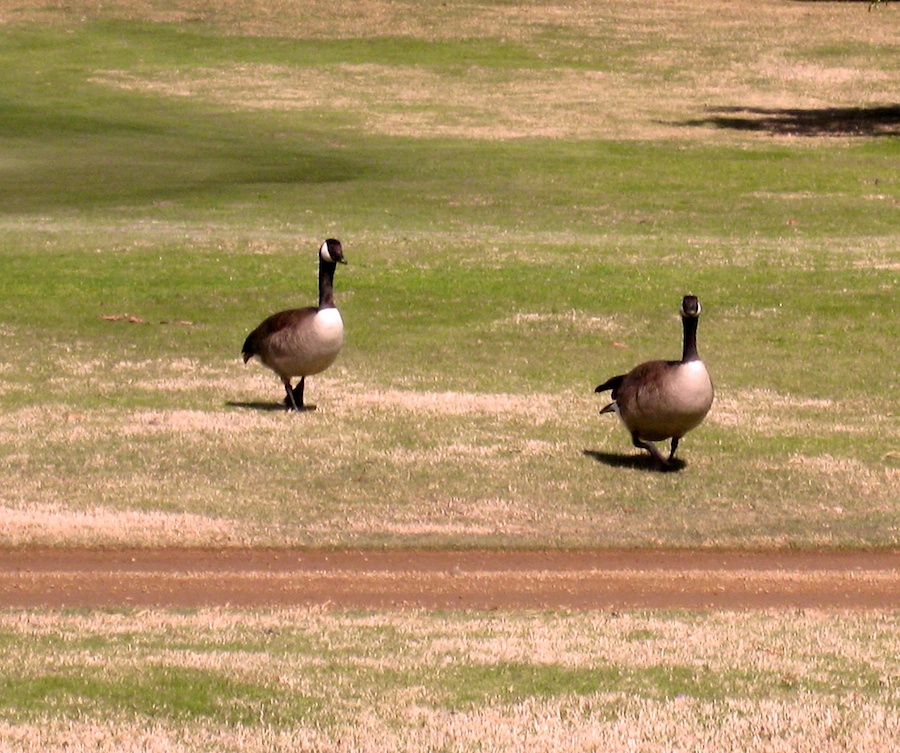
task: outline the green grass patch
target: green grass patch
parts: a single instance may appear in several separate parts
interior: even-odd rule
[[[437,685],[446,692],[441,704],[450,709],[471,708],[489,703],[513,704],[532,699],[540,700],[567,699],[598,694],[620,694],[635,698],[644,698],[670,701],[680,697],[710,701],[739,696],[750,688],[772,680],[777,684],[781,678],[749,677],[744,672],[722,675],[695,667],[669,664],[645,667],[627,667],[608,665],[575,668],[550,664],[501,663],[496,664],[462,665],[437,672]]]
[[[135,613],[127,610],[114,613],[12,613],[2,617],[3,681],[0,685],[0,724],[19,735],[40,724],[46,743],[77,729],[92,736],[92,725],[102,725],[114,735],[132,737],[144,728],[169,741],[190,735],[194,747],[211,738],[223,743],[232,730],[241,730],[245,749],[256,750],[296,735],[315,736],[317,746],[337,745],[349,735],[404,734],[404,750],[430,744],[426,735],[447,735],[465,749],[528,727],[542,745],[557,735],[584,735],[591,729],[611,736],[620,724],[647,743],[704,730],[711,745],[737,737],[745,743],[765,724],[773,740],[790,740],[796,719],[809,718],[805,733],[818,741],[838,733],[844,742],[864,738],[879,751],[896,721],[896,623],[888,615],[759,614],[475,614],[276,612]],[[668,719],[665,732],[655,726],[657,719]],[[821,727],[820,716],[827,711],[830,721]]]
[[[140,673],[117,678],[96,678],[85,675],[51,675],[34,678],[5,678],[0,693],[0,704],[5,710],[4,717],[12,713],[19,722],[61,715],[76,719],[122,717],[182,724],[200,721],[222,725],[275,724],[284,724],[303,716],[313,702],[295,694],[274,693],[259,685],[233,680],[215,673],[173,666],[144,668]]]

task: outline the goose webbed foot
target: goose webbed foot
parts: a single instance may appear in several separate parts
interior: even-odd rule
[[[304,403],[304,397],[305,377],[302,377],[296,387],[292,388],[290,384],[290,380],[284,380],[286,395],[284,403],[288,411],[304,412],[317,410],[315,405],[308,405]]]
[[[652,442],[642,440],[636,434],[632,434],[632,439],[634,446],[641,449],[647,450],[651,455],[659,464],[661,471],[668,471],[677,470],[676,466],[671,463],[674,455],[674,448],[667,459]]]
[[[671,440],[670,452],[666,463],[670,463],[673,461],[679,442],[679,438],[674,436]]]
[[[288,411],[297,411],[299,410],[295,395],[290,383],[290,379],[283,379],[286,395],[284,402],[285,406]]]
[[[317,410],[317,406],[309,404],[299,404],[296,400],[290,401],[287,397],[282,401],[287,411],[292,412],[311,412]]]

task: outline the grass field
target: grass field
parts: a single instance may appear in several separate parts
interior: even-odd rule
[[[3,327],[0,538],[7,543],[295,543],[313,545],[693,545],[892,546],[898,542],[897,301],[898,180],[896,10],[849,3],[656,3],[442,6],[418,3],[303,4],[303,8],[190,3],[57,4],[33,2],[4,6],[0,186],[0,321]],[[676,306],[687,291],[705,304],[699,344],[717,385],[717,402],[706,424],[684,440],[682,473],[652,474],[591,389],[603,378],[652,357],[676,357],[681,348]],[[315,248],[330,234],[342,238],[350,261],[336,281],[349,339],[337,366],[308,386],[319,413],[297,417],[267,410],[282,397],[276,377],[239,359],[242,337],[269,312],[315,300]]]
[[[899,8],[893,3],[775,1],[566,3],[270,2],[0,1],[0,544],[294,544],[314,546],[559,546],[897,547],[900,542],[900,432],[897,371],[900,198]],[[3,614],[6,681],[0,703],[0,748],[183,749],[362,749],[383,735],[408,750],[551,749],[572,738],[601,750],[768,750],[888,750],[898,731],[894,616],[704,615],[611,618],[550,615],[441,616],[242,615],[226,613],[190,615]],[[713,412],[681,445],[682,471],[656,474],[592,391],[601,380],[646,359],[680,354],[679,301],[689,291],[704,302],[699,346],[717,387]],[[319,411],[298,416],[274,410],[284,393],[271,372],[239,361],[242,339],[269,312],[315,302],[315,249],[327,235],[341,238],[350,264],[337,271],[336,292],[348,340],[337,365],[306,387]],[[595,656],[575,640],[630,644],[672,652],[664,658]],[[487,660],[495,643],[514,646],[540,628],[554,633],[545,651]],[[323,634],[348,633],[343,648],[299,645]],[[163,645],[197,632],[194,649],[162,657]],[[394,656],[396,630],[426,653]],[[683,641],[695,627],[722,655]],[[458,632],[470,641],[464,650],[441,648]],[[278,724],[250,721],[247,709],[273,714]],[[341,703],[327,700],[346,669]],[[816,644],[823,631],[835,637],[832,649]]]
[[[897,665],[900,633],[894,616],[736,613],[707,616],[679,614],[338,614],[308,610],[251,615],[219,610],[194,613],[18,615],[1,616],[0,744],[37,750],[444,751],[600,751],[885,751],[893,750],[899,731]]]

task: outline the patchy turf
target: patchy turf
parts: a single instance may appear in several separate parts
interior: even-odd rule
[[[31,3],[4,8],[3,81],[14,93],[0,132],[6,150],[1,177],[0,256],[3,267],[2,333],[9,346],[0,367],[3,538],[8,543],[407,545],[562,545],[893,546],[897,541],[896,320],[897,204],[893,42],[898,18],[888,6],[868,14],[856,3],[738,3],[712,9],[697,3],[527,4],[433,8],[427,3],[280,6],[178,3]],[[677,301],[688,289],[703,298],[702,347],[719,396],[708,422],[683,443],[684,472],[664,479],[634,453],[620,427],[597,416],[591,389],[601,378],[647,358],[678,355]],[[278,414],[278,382],[257,368],[240,369],[235,352],[248,329],[271,310],[312,302],[316,282],[302,250],[335,233],[343,238],[351,263],[336,282],[349,339],[338,365],[309,387],[323,410],[298,422]]]
[[[579,613],[346,613],[316,610],[289,610],[250,614],[219,609],[190,612],[0,613],[3,683],[0,692],[0,737],[16,750],[217,750],[270,751],[469,750],[554,751],[569,746],[612,751],[690,749],[700,751],[787,749],[799,751],[891,751],[898,731],[896,667],[898,629],[895,615],[879,613],[762,612],[705,614]]]
[[[404,546],[509,548],[650,547],[853,549],[895,550],[900,493],[897,412],[898,19],[896,4],[680,0],[604,3],[256,2],[24,0],[0,5],[0,332],[0,542],[27,554],[37,545],[138,546],[135,560],[189,546],[202,555],[260,545],[356,546],[402,557]],[[869,611],[640,612],[618,611],[343,611],[307,608],[157,610],[151,596],[168,581],[151,568],[132,579],[148,608],[0,612],[0,747],[16,750],[541,750],[893,751],[898,736],[896,613],[873,601]],[[700,346],[716,382],[717,402],[707,422],[684,441],[681,473],[660,475],[634,452],[620,425],[597,417],[596,380],[649,358],[679,354],[677,303],[686,291],[703,300]],[[299,418],[281,413],[278,380],[239,361],[239,343],[264,314],[315,300],[314,251],[328,235],[342,238],[350,263],[336,281],[349,339],[337,365],[308,388],[320,411]],[[825,580],[833,597],[896,592],[895,568],[750,575],[644,572],[619,595],[668,582],[658,596],[693,593],[702,607],[743,592],[759,607],[786,589],[788,601]],[[595,575],[520,570],[504,583],[498,573],[413,573],[411,594],[464,585],[477,597],[490,580],[509,596],[550,584],[547,606],[597,597]],[[4,576],[13,591],[41,596],[86,588],[85,571],[40,573],[36,564]],[[257,598],[323,579],[242,572],[220,579]],[[378,577],[351,573],[342,588]],[[197,571],[174,576],[179,583],[202,581]]]

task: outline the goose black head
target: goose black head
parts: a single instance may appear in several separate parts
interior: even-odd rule
[[[341,241],[329,237],[322,245],[319,252],[321,260],[325,262],[346,264],[343,254]]]
[[[682,317],[689,318],[698,318],[700,314],[701,308],[700,303],[697,297],[692,295],[688,295],[683,298],[680,310]]]

